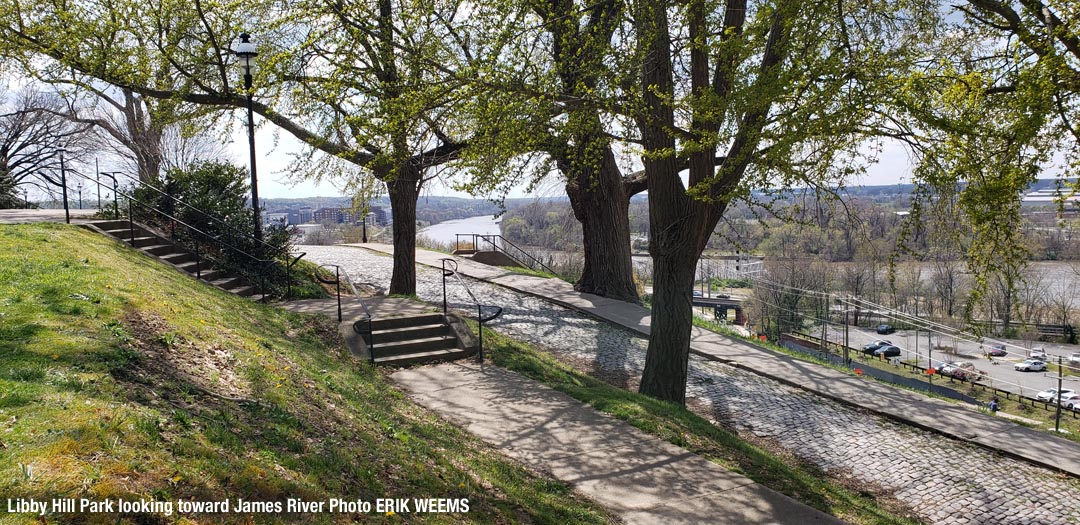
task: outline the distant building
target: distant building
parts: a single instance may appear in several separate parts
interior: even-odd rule
[[[277,224],[281,224],[285,225],[290,224],[288,221],[288,213],[266,213],[262,215],[263,220],[265,225]]]
[[[298,209],[293,209],[287,210],[288,218],[288,223],[292,225],[305,224],[313,222],[313,208],[300,208]]]

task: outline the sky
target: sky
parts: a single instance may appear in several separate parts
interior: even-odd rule
[[[276,133],[270,125],[257,128],[256,139],[256,155],[259,198],[293,198],[342,196],[341,190],[328,183],[316,184],[310,181],[304,181],[297,184],[288,181],[285,171],[291,160],[290,154],[300,151],[305,146],[286,132]],[[885,144],[877,163],[869,167],[866,175],[855,181],[851,185],[889,185],[910,182],[912,162],[908,152],[901,144],[893,142]],[[235,126],[229,150],[232,156],[231,160],[239,165],[248,166],[248,155],[247,129],[245,125]],[[526,194],[524,185],[515,188],[508,197],[515,198],[534,196],[552,197],[561,195],[561,189],[556,181],[548,181],[534,194]],[[455,191],[445,186],[435,186],[427,189],[425,195],[449,196],[473,198],[470,194]]]

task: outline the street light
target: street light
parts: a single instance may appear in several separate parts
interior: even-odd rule
[[[22,190],[24,197],[24,205],[25,209],[29,209],[28,194],[28,190],[24,187]]]
[[[118,188],[117,182],[116,175],[122,173],[114,171],[115,172],[100,172],[100,174],[110,178],[112,181],[112,189],[114,205],[113,212],[114,210],[114,220],[119,218],[119,212],[117,192]]]
[[[262,241],[262,229],[257,186],[257,179],[253,111],[252,73],[254,66],[254,60],[257,55],[255,46],[249,41],[250,35],[245,32],[240,35],[240,42],[234,50],[234,54],[238,57],[244,72],[244,86],[247,93],[247,102],[250,162],[252,204],[254,215],[254,231],[256,239]]]
[[[81,181],[77,184],[78,196],[78,207],[81,211],[83,208],[82,198],[83,188],[83,184]]]
[[[66,152],[66,148],[59,148],[58,150],[60,161],[61,180],[63,200],[65,212],[65,222],[70,224],[70,216],[66,182],[66,176],[64,164],[64,155]]]

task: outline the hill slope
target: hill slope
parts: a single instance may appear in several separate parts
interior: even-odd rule
[[[333,322],[297,315],[220,292],[102,236],[60,225],[0,226],[0,493],[5,498],[59,498],[232,501],[229,514],[190,513],[179,517],[153,512],[120,515],[124,523],[157,523],[408,522],[463,523],[604,523],[611,519],[605,511],[571,493],[566,486],[531,473],[408,401],[374,369],[343,352]],[[236,501],[282,501],[290,497],[314,501],[390,498],[468,498],[468,514],[236,513]],[[118,515],[75,513],[35,518],[29,514],[0,514],[0,523],[117,523]]]

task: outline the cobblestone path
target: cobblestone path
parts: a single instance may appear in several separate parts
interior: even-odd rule
[[[890,491],[928,522],[941,524],[1036,525],[1080,524],[1080,482],[981,448],[888,420],[726,365],[691,355],[687,398],[698,398],[697,410],[704,417],[749,434],[773,440],[800,457],[828,471],[840,471]],[[636,378],[643,369],[647,342],[635,334],[568,309],[494,285],[469,279],[469,285],[481,302],[505,307],[503,316],[490,324],[501,332],[544,348],[575,363],[587,363],[588,371],[610,378]],[[341,264],[356,280],[386,287],[390,280],[391,258],[357,248],[305,246],[306,258],[315,262]],[[417,266],[417,295],[421,300],[442,303],[441,279],[438,270]],[[451,307],[464,309],[471,305],[460,286],[449,286]]]

